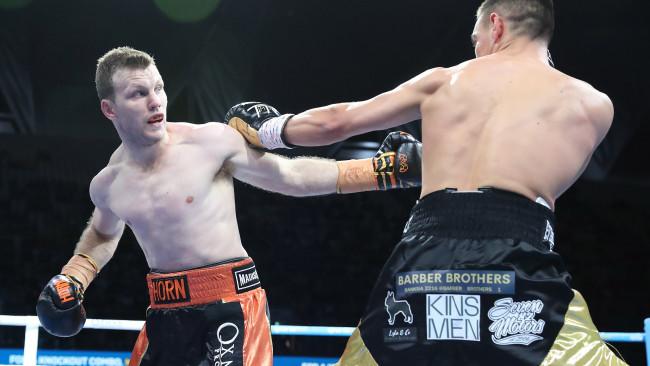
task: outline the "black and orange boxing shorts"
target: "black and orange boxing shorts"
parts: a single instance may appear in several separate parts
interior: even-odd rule
[[[195,269],[171,273],[148,273],[147,279],[150,301],[145,324],[138,337],[131,356],[129,366],[272,366],[272,345],[266,296],[259,279],[255,265],[250,258],[240,258]]]
[[[386,366],[561,365],[625,365],[601,339],[591,319],[585,302],[581,295],[570,287],[570,277],[559,254],[555,252],[554,215],[550,209],[512,192],[488,188],[470,192],[460,192],[450,189],[431,193],[421,199],[413,209],[401,240],[386,263],[372,292],[367,307],[338,364],[342,366]]]

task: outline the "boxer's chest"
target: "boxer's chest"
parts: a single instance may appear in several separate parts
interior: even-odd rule
[[[109,205],[114,212],[130,226],[158,226],[170,224],[174,224],[188,216],[196,214],[208,198],[212,196],[215,176],[221,165],[190,154],[183,156],[169,157],[153,170],[128,169],[118,176],[111,188]]]

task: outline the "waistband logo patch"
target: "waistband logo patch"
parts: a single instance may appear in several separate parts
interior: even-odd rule
[[[156,279],[152,279],[153,295],[153,300],[154,304],[170,304],[191,301],[189,285],[186,274],[181,276],[169,277]]]
[[[261,285],[258,274],[256,270],[255,264],[252,263],[247,265],[233,268],[233,276],[235,279],[236,291],[238,294],[244,292],[260,287]]]
[[[493,321],[488,330],[493,333],[491,337],[493,342],[498,345],[511,345],[516,344],[529,346],[532,342],[544,339],[540,335],[543,331],[546,322],[541,319],[534,319],[535,315],[541,313],[545,303],[538,299],[529,301],[514,302],[512,298],[502,298],[494,302],[494,306],[487,313],[489,319]]]

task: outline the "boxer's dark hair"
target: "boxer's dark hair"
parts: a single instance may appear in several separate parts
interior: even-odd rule
[[[112,78],[116,71],[122,68],[135,69],[145,69],[151,65],[155,65],[155,61],[153,57],[145,52],[128,47],[119,47],[111,50],[98,59],[95,78],[97,94],[100,100],[105,99],[109,99],[114,100],[114,90]]]
[[[510,29],[514,35],[524,35],[528,37],[532,40],[541,39],[550,44],[553,35],[555,26],[554,17],[554,9],[553,0],[485,0],[480,6],[477,11],[477,18],[495,12],[510,21]],[[487,17],[482,21],[487,21]]]

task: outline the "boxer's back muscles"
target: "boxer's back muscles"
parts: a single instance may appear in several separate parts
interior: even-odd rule
[[[612,121],[613,108],[608,98],[587,84],[566,75],[536,60],[497,54],[472,60],[448,69],[434,69],[425,77],[432,91],[421,102],[423,138],[423,194],[449,187],[470,190],[485,186],[492,186],[517,192],[534,199],[539,196],[551,203],[578,178],[586,166],[595,148],[603,138]]]

